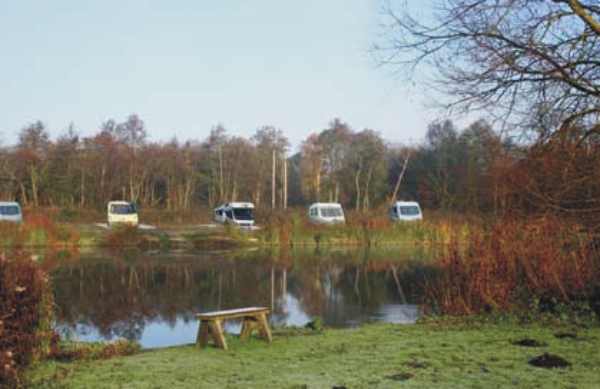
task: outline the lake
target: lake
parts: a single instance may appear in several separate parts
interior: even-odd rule
[[[230,252],[104,253],[83,254],[78,258],[63,261],[51,272],[57,310],[57,325],[63,337],[85,341],[108,340],[123,338],[138,341],[144,349],[194,343],[198,326],[195,313],[250,306],[266,306],[272,309],[270,320],[273,326],[301,326],[319,316],[327,327],[347,327],[374,321],[413,323],[418,317],[423,294],[422,285],[427,273],[427,252],[413,248],[394,247],[382,249],[325,249],[305,248],[282,251],[252,250]],[[226,322],[225,331],[239,333],[239,322]]]

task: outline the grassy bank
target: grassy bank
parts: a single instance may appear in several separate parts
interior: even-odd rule
[[[454,238],[467,239],[471,229],[479,227],[481,220],[469,220],[459,215],[425,214],[425,221],[416,223],[392,223],[381,209],[367,213],[347,212],[347,222],[342,225],[315,225],[309,221],[303,209],[280,210],[271,213],[264,211],[257,212],[256,218],[259,229],[252,231],[241,230],[233,226],[207,226],[211,221],[207,210],[191,211],[187,214],[158,210],[146,209],[140,212],[141,223],[157,227],[125,231],[101,226],[106,216],[96,210],[34,209],[26,210],[24,222],[19,225],[0,222],[0,247],[8,248],[15,247],[31,248],[48,247],[119,247],[160,248],[165,249],[182,247],[204,249],[210,248],[221,249],[251,246],[337,246],[341,245],[364,246],[378,246],[402,244],[435,245],[446,244]]]
[[[277,245],[306,245],[327,246],[346,245],[369,246],[380,246],[400,243],[405,244],[433,245],[446,244],[455,239],[464,240],[468,238],[471,229],[481,228],[482,218],[467,218],[461,215],[451,214],[442,214],[434,212],[425,213],[424,220],[419,222],[391,222],[387,216],[385,210],[373,210],[367,213],[347,211],[345,223],[332,225],[315,224],[309,220],[306,214],[303,210],[297,209],[262,215],[261,229],[255,234],[257,239],[264,244]]]
[[[189,387],[216,388],[320,388],[344,387],[349,388],[425,387],[447,388],[466,387],[478,388],[493,387],[548,388],[564,387],[595,388],[600,374],[600,333],[597,327],[592,328],[545,325],[489,324],[456,322],[452,323],[426,323],[411,325],[373,324],[354,329],[328,330],[321,332],[278,331],[271,346],[256,338],[241,344],[235,336],[229,336],[230,351],[213,349],[199,350],[192,345],[147,351],[136,355],[100,361],[80,361],[69,363],[45,362],[30,372],[31,387],[100,388],[185,388]],[[528,361],[545,353],[560,356],[570,363],[569,367],[549,369],[531,366]],[[522,340],[524,344],[538,343],[536,348],[517,345]]]

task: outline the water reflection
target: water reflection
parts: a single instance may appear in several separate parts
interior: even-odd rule
[[[139,341],[143,347],[159,347],[194,342],[198,324],[194,317],[197,312],[259,305],[272,307],[271,323],[275,325],[303,325],[314,317],[321,317],[326,325],[335,327],[356,325],[366,321],[380,320],[401,323],[413,322],[417,316],[424,270],[424,253],[398,248],[391,250],[331,250],[297,249],[281,253],[258,251],[231,253],[166,254],[126,256],[102,255],[90,256],[61,265],[52,272],[59,326],[64,333],[81,340],[108,340],[120,337]],[[239,323],[232,322],[226,324],[226,331],[239,332]]]

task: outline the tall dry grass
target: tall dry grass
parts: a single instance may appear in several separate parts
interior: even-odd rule
[[[498,221],[488,228],[471,230],[467,241],[454,238],[446,251],[437,262],[438,276],[426,286],[426,297],[429,305],[442,314],[465,315],[489,312],[518,312],[541,306],[550,309],[554,306],[576,302],[583,302],[598,310],[597,299],[600,288],[600,256],[592,236],[575,223],[568,223],[556,217],[544,217],[533,220],[506,220]]]

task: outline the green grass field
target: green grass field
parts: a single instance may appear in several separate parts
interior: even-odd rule
[[[280,330],[276,332],[271,346],[256,338],[242,344],[234,335],[228,338],[230,350],[224,351],[212,348],[201,350],[192,345],[145,351],[137,355],[97,361],[80,361],[69,363],[45,362],[29,372],[31,387],[98,388],[383,388],[409,387],[466,388],[516,387],[521,388],[599,388],[600,381],[600,328],[504,324],[453,324],[424,323],[413,325],[374,324],[352,329],[327,329],[322,332],[290,331]],[[549,369],[530,366],[527,361],[546,352],[560,356],[570,363],[570,367]],[[532,339],[541,343],[541,347],[523,347],[512,343],[523,339]],[[558,338],[556,333],[567,333],[577,336]]]

